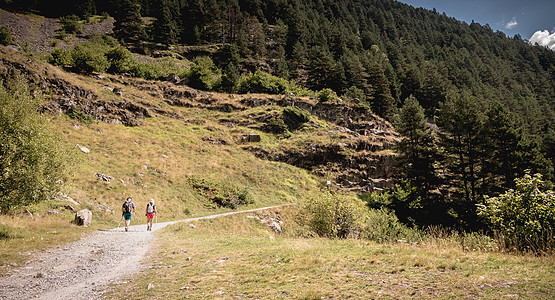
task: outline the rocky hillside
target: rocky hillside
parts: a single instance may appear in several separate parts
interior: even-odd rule
[[[0,77],[5,78],[14,74],[25,74],[47,100],[44,109],[49,112],[67,114],[82,121],[92,120],[129,126],[141,126],[143,119],[154,117],[169,118],[187,122],[189,113],[200,110],[227,112],[218,122],[230,128],[237,126],[248,128],[249,132],[238,132],[234,140],[212,140],[212,144],[235,144],[242,149],[253,153],[259,158],[283,162],[310,170],[317,174],[331,176],[339,187],[346,189],[360,189],[372,183],[378,188],[391,187],[393,174],[392,170],[394,154],[389,150],[398,137],[391,125],[364,106],[342,103],[323,103],[311,98],[291,95],[280,96],[256,94],[240,95],[211,93],[193,89],[174,78],[162,82],[105,74],[95,74],[91,76],[76,75],[26,57],[12,49],[1,47],[0,52]],[[310,114],[310,120],[301,124],[288,135],[281,134],[278,145],[258,141],[259,134],[273,134],[270,125],[273,121],[283,119],[283,110],[288,107],[294,107]]]

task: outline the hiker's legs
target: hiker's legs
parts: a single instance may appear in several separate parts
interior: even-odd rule
[[[130,213],[126,213],[124,214],[125,222],[125,231],[128,231],[128,228],[130,224],[131,220],[131,215]]]
[[[152,220],[154,219],[150,218],[147,218],[147,230],[152,230]]]

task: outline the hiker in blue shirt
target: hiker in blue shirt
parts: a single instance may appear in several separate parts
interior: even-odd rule
[[[133,202],[131,197],[128,197],[122,206],[122,214],[125,220],[125,231],[128,231],[128,229],[130,222],[132,218],[132,215],[135,211],[135,205]]]

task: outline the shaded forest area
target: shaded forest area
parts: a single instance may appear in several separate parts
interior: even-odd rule
[[[59,0],[29,0],[19,1],[1,0],[2,7],[12,10],[27,11],[52,17],[75,15],[82,19],[95,14],[108,14],[115,18],[114,35],[121,43],[134,51],[151,54],[158,50],[173,50],[190,59],[203,55],[210,56],[222,73],[222,80],[238,80],[237,72],[245,73],[259,70],[296,83],[312,90],[332,89],[343,99],[367,105],[376,113],[394,122],[399,131],[406,139],[397,146],[400,157],[399,175],[407,180],[397,188],[405,191],[405,195],[393,194],[393,200],[374,200],[393,208],[404,221],[421,224],[430,222],[473,227],[478,223],[475,205],[484,202],[485,195],[496,196],[514,186],[514,179],[524,175],[526,170],[542,173],[547,183],[553,180],[553,164],[555,160],[555,52],[540,46],[531,46],[519,36],[508,37],[503,33],[477,23],[468,24],[430,10],[416,8],[391,0],[353,0],[349,1],[309,0],[92,0],[79,1]],[[236,81],[224,86],[231,92]],[[185,51],[183,45],[196,47]]]

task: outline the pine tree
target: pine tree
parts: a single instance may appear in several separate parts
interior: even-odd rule
[[[137,44],[138,43],[146,38],[146,34],[143,21],[142,20],[140,12],[140,6],[133,0],[122,0],[115,3],[114,14],[115,21],[114,26],[114,33],[117,38],[127,43]]]
[[[152,33],[152,37],[154,41],[166,44],[166,45],[175,44],[178,42],[178,38],[179,34],[178,29],[177,20],[179,20],[179,11],[176,4],[171,0],[161,0],[160,5],[155,6],[154,11],[156,20],[153,23]]]
[[[396,149],[399,154],[399,162],[403,175],[412,182],[415,187],[420,190],[422,195],[426,197],[428,192],[437,186],[439,181],[434,166],[438,158],[434,138],[430,127],[427,123],[423,108],[419,104],[416,98],[411,95],[405,102],[397,115],[393,118],[396,130],[401,134],[402,138],[396,145]]]
[[[484,116],[478,104],[478,100],[466,92],[454,93],[448,94],[446,102],[440,106],[440,110],[437,122],[442,131],[441,138],[441,144],[446,154],[446,160],[444,161],[449,171],[450,178],[452,185],[462,196],[454,208],[460,213],[459,218],[468,222],[471,224],[475,222],[475,205],[479,199],[479,176],[481,169],[481,150],[484,142],[483,137]]]

